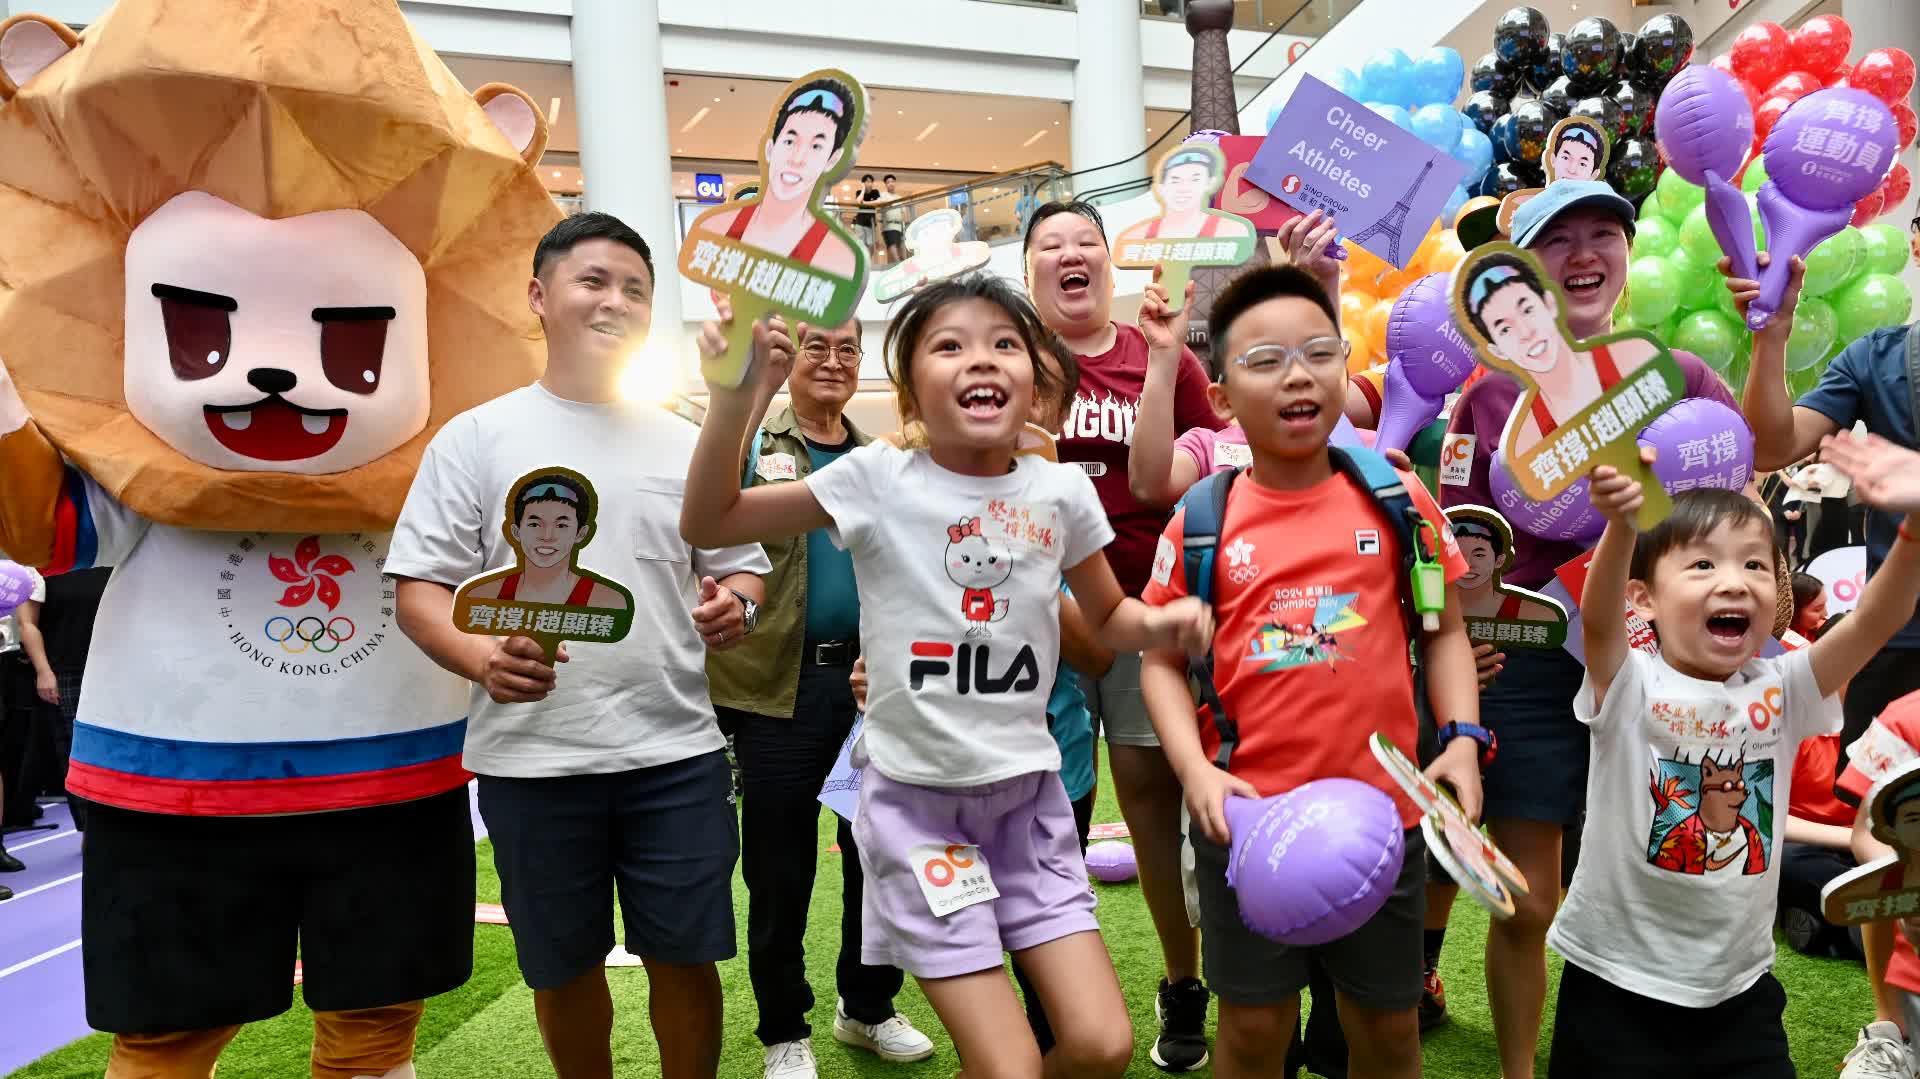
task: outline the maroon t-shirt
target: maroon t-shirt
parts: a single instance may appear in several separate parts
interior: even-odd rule
[[[1489,463],[1509,416],[1522,390],[1518,382],[1504,373],[1492,370],[1465,390],[1454,404],[1447,432],[1475,437],[1471,458],[1471,471],[1466,484],[1447,483],[1444,476],[1439,489],[1444,508],[1466,504],[1497,507],[1490,490]],[[1584,552],[1590,545],[1537,538],[1516,526],[1514,530],[1514,565],[1503,577],[1506,582],[1526,588],[1538,588],[1553,578],[1555,569]],[[1674,349],[1673,354],[1685,376],[1685,397],[1703,397],[1717,401],[1737,411],[1741,408],[1722,378],[1694,354]]]
[[[1116,536],[1105,552],[1121,587],[1129,595],[1138,595],[1148,582],[1156,546],[1169,514],[1141,503],[1129,491],[1127,471],[1130,446],[1148,359],[1148,347],[1138,326],[1117,323],[1114,346],[1100,355],[1079,356],[1080,378],[1078,392],[1055,447],[1060,461],[1078,463],[1089,473]],[[1174,409],[1174,437],[1194,427],[1223,428],[1227,423],[1216,416],[1206,400],[1207,374],[1193,352],[1185,348],[1176,378]]]

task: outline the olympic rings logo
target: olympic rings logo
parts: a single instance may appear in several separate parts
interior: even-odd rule
[[[266,621],[263,631],[269,640],[279,644],[284,652],[296,655],[311,650],[321,654],[330,654],[356,636],[357,628],[350,618],[341,615],[325,621],[315,616],[306,616],[297,621],[285,616],[273,616]]]
[[[1259,571],[1258,567],[1250,566],[1233,567],[1228,572],[1229,581],[1236,584],[1245,584],[1258,576]]]

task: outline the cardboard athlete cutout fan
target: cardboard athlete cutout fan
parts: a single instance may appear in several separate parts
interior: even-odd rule
[[[88,885],[140,903],[89,907],[84,953],[89,1025],[115,1034],[111,1074],[207,1074],[235,1025],[286,1010],[295,942],[306,948],[305,999],[315,1011],[315,1075],[408,1075],[422,999],[462,984],[471,970],[472,842],[461,757],[469,687],[410,646],[397,627],[395,582],[383,573],[387,538],[429,438],[455,413],[531,381],[542,365],[538,324],[525,302],[530,252],[561,215],[534,175],[547,138],[542,114],[523,92],[495,85],[470,94],[407,24],[394,0],[120,0],[78,36],[56,21],[22,14],[0,25],[0,361],[0,551],[52,573],[112,564],[90,649],[118,677],[90,680],[78,704],[67,789],[105,807],[89,821]],[[205,955],[156,927],[195,927],[217,910],[233,945]],[[269,856],[287,868],[285,887],[262,894],[251,862]],[[210,818],[246,816],[244,831]]]
[[[484,573],[464,582],[455,595],[452,624],[463,632],[489,636],[525,636],[540,643],[547,663],[553,664],[561,640],[613,643],[625,639],[633,621],[634,599],[625,586],[579,565],[580,553],[594,538],[599,497],[586,477],[570,469],[553,467],[535,470],[516,481],[507,495],[503,531],[516,556],[514,566]]]
[[[1664,346],[1641,330],[1576,341],[1566,326],[1566,299],[1532,255],[1504,241],[1475,249],[1454,272],[1452,301],[1455,324],[1473,342],[1483,363],[1516,377],[1523,388],[1500,438],[1499,452],[1516,485],[1530,499],[1542,502],[1560,494],[1600,464],[1610,465],[1642,482],[1645,500],[1635,519],[1640,531],[1650,529],[1671,512],[1671,501],[1653,470],[1640,462],[1636,436],[1645,425],[1684,395],[1684,373]]]
[[[1569,116],[1557,123],[1550,131],[1540,162],[1548,184],[1561,180],[1606,180],[1610,155],[1611,137],[1602,122],[1583,116]],[[1545,188],[1530,188],[1511,192],[1501,200],[1497,218],[1498,231],[1505,236],[1512,235],[1512,221],[1520,206],[1542,192]]]
[[[1557,601],[1540,593],[1505,584],[1501,576],[1513,566],[1513,532],[1499,512],[1486,507],[1465,505],[1448,508],[1445,513],[1469,570],[1455,584],[1471,640],[1506,647],[1531,648],[1557,648],[1565,644],[1569,614]]]
[[[1228,176],[1225,156],[1216,143],[1188,142],[1175,148],[1159,160],[1152,191],[1161,208],[1161,214],[1126,229],[1116,238],[1114,264],[1126,268],[1162,268],[1161,284],[1177,303],[1182,296],[1193,266],[1238,266],[1253,255],[1258,239],[1252,223],[1239,216],[1209,206]]]
[[[1377,732],[1368,742],[1375,758],[1423,812],[1422,829],[1429,850],[1450,875],[1493,915],[1504,920],[1515,913],[1514,895],[1529,895],[1528,881],[1516,865],[1497,847],[1484,827],[1474,824],[1447,790],[1435,784],[1387,737]]]
[[[1872,835],[1893,848],[1893,853],[1835,877],[1822,889],[1822,911],[1828,921],[1837,925],[1854,925],[1877,920],[1920,915],[1920,761],[1911,761],[1877,780],[1867,797]]]
[[[957,276],[985,265],[991,257],[990,245],[983,241],[958,241],[963,221],[957,210],[947,208],[924,213],[914,220],[906,231],[906,246],[913,252],[907,259],[874,275],[873,286],[875,298],[884,303],[889,303],[935,281]]]
[[[749,374],[753,324],[770,312],[813,325],[841,325],[855,312],[865,282],[866,250],[822,204],[834,184],[854,167],[857,149],[865,133],[867,100],[862,86],[845,72],[821,69],[790,83],[772,112],[760,151],[761,181],[754,192],[706,211],[695,221],[681,250],[680,269],[684,277],[730,295],[733,313],[727,354],[703,360],[703,374],[713,384],[737,387]]]

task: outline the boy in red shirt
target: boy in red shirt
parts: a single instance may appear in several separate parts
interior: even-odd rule
[[[1297,267],[1252,270],[1235,281],[1214,303],[1211,402],[1220,415],[1240,421],[1252,451],[1252,470],[1235,481],[1224,509],[1214,592],[1216,687],[1240,731],[1226,772],[1214,766],[1220,734],[1188,689],[1186,656],[1165,651],[1146,654],[1141,686],[1156,732],[1185,793],[1195,854],[1206,981],[1221,1001],[1213,1073],[1223,1079],[1281,1074],[1312,952],[1336,984],[1354,1079],[1414,1078],[1421,1074],[1416,1006],[1421,998],[1425,860],[1417,810],[1370,754],[1367,741],[1376,730],[1408,749],[1419,743],[1396,534],[1370,492],[1335,470],[1327,445],[1345,394],[1346,350],[1324,289]],[[1259,798],[1335,776],[1358,778],[1393,796],[1407,831],[1403,870],[1385,907],[1355,933],[1315,949],[1291,949],[1248,931],[1225,879],[1227,832],[1222,804],[1227,793]],[[1475,665],[1456,597],[1449,593],[1438,631],[1425,634],[1426,687],[1438,721],[1474,724],[1479,712]],[[1189,593],[1180,555],[1186,516],[1178,512],[1161,538],[1145,602],[1162,605]],[[1458,737],[1442,751],[1428,775],[1453,785],[1469,815],[1479,813],[1478,743]],[[1402,472],[1412,498],[1437,538],[1448,581],[1466,569],[1441,512],[1416,479]]]

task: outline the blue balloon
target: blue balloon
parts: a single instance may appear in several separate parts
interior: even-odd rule
[[[1346,95],[1357,100],[1366,101],[1371,96],[1366,91],[1365,83],[1360,74],[1352,69],[1341,69],[1333,73],[1332,83],[1337,90]]]
[[[1449,151],[1459,142],[1463,116],[1449,105],[1429,104],[1421,106],[1411,114],[1411,129],[1416,136],[1434,148]]]
[[[1464,123],[1460,137],[1449,153],[1466,168],[1467,172],[1462,182],[1463,186],[1471,188],[1483,177],[1492,164],[1494,152],[1492,140],[1471,123]]]
[[[1471,197],[1466,186],[1456,186],[1448,197],[1441,212],[1440,221],[1444,224],[1449,224],[1454,220],[1460,209]]]
[[[1371,101],[1366,103],[1367,108],[1404,130],[1412,131],[1412,121],[1411,114],[1404,108],[1395,104],[1378,101]]]
[[[1464,83],[1466,73],[1463,59],[1455,49],[1444,46],[1430,47],[1415,63],[1411,80],[1417,104],[1453,104]]]
[[[1402,49],[1388,48],[1375,53],[1365,63],[1360,74],[1371,99],[1402,107],[1415,105],[1412,83],[1413,62]]]
[[[1270,132],[1274,127],[1285,103],[1283,100],[1276,100],[1269,108],[1266,119],[1266,132]]]

